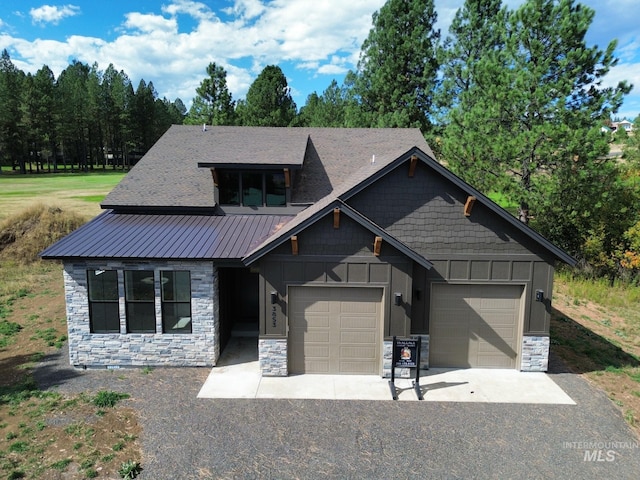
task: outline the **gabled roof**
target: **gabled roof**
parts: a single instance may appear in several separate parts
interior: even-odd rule
[[[559,259],[571,265],[577,263],[574,259],[438,163],[418,129],[267,128],[259,127],[208,127],[203,131],[202,126],[173,126],[123,180],[106,198],[102,205],[114,207],[44,251],[43,258],[121,258],[242,260],[246,265],[251,264],[326,215],[335,207],[418,263],[429,269],[432,265],[427,259],[348,204],[349,199],[410,159],[414,155],[429,168],[469,195]],[[293,201],[311,205],[296,215],[214,215],[213,184],[209,168],[241,166],[248,169],[252,166],[302,167],[294,183]],[[192,210],[209,215],[192,215]]]
[[[329,194],[351,175],[374,158],[377,163],[397,158],[411,144],[430,152],[428,145],[418,129],[370,129],[257,127],[207,126],[203,132],[203,126],[173,125],[158,141],[117,186],[104,199],[101,207],[119,210],[171,210],[175,212],[191,212],[214,213],[215,205],[210,168],[303,168],[296,179],[292,199],[293,203],[311,204]]]
[[[324,216],[328,208],[335,202],[347,204],[349,199],[391,171],[410,159],[414,155],[429,167],[469,195],[476,197],[476,202],[483,204],[494,213],[539,244],[560,260],[570,265],[574,265],[578,262],[565,252],[531,228],[514,217],[490,199],[448,170],[427,154],[418,148],[414,147],[391,161],[380,162],[361,169],[354,174],[331,194],[299,214],[289,223],[246,255],[243,261],[247,264],[253,263],[282,243],[289,237],[298,233]]]
[[[328,202],[323,202],[322,208],[314,209],[313,215],[305,215],[303,220],[301,216],[303,212],[297,216],[292,228],[286,228],[286,235],[278,235],[278,231],[257,247],[243,259],[243,263],[249,265],[269,252],[286,242],[290,237],[302,231],[307,227],[331,212],[337,207],[340,211],[359,224],[384,240],[409,258],[428,269],[432,267],[432,263],[391,235],[389,233],[366,217],[338,199]]]
[[[42,252],[41,256],[46,259],[66,259],[81,258],[108,259],[188,259],[229,260],[240,259],[252,248],[287,223],[293,217],[287,216],[254,215],[212,216],[184,215],[154,215],[120,214],[107,210],[86,224]]]

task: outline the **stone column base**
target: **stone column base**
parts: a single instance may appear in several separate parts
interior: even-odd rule
[[[522,341],[521,358],[521,363],[520,370],[528,372],[546,372],[548,369],[548,364],[550,344],[550,338],[547,336],[524,336]]]
[[[273,376],[284,377],[288,376],[287,351],[287,339],[259,339],[258,346],[259,363],[262,376]]]

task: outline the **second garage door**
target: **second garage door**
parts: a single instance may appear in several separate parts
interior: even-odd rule
[[[430,366],[438,367],[516,368],[517,362],[521,313],[521,300],[523,287],[511,285],[460,285],[434,284],[432,290],[430,325]]]
[[[289,373],[350,374],[379,374],[381,369],[381,317],[382,289],[375,288],[311,287],[292,287],[289,291]]]

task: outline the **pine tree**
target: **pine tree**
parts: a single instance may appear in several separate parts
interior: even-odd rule
[[[438,69],[437,50],[441,33],[433,28],[437,18],[433,0],[389,0],[380,10],[373,15],[373,27],[362,46],[354,87],[359,104],[359,112],[351,112],[351,122],[374,127],[419,127],[424,133],[431,130],[430,114],[432,110]]]
[[[209,63],[206,70],[208,77],[203,79],[196,91],[197,95],[193,100],[192,105],[186,118],[184,123],[191,124],[226,125],[233,125],[235,122],[235,115],[234,104],[232,96],[227,87],[227,83],[226,78],[227,74],[224,68],[213,63]]]
[[[315,92],[309,95],[305,106],[301,108],[298,122],[299,126],[318,127],[345,127],[345,111],[347,102],[344,89],[340,88],[335,78],[320,96]]]
[[[509,13],[502,31],[504,48],[490,48],[479,58],[473,71],[473,81],[466,97],[460,96],[449,118],[464,118],[464,129],[450,130],[445,141],[459,142],[464,150],[471,153],[465,163],[454,157],[444,159],[462,176],[484,173],[484,178],[470,179],[476,184],[500,191],[519,206],[519,218],[526,223],[532,214],[531,207],[537,212],[542,211],[550,191],[554,191],[555,172],[597,168],[599,159],[607,150],[606,140],[599,134],[600,121],[618,109],[630,87],[623,81],[615,87],[600,88],[601,80],[616,63],[614,56],[615,41],[604,50],[586,45],[585,36],[594,16],[593,10],[569,0],[527,0],[518,10]],[[472,160],[473,168],[465,168]]]
[[[297,113],[297,107],[291,96],[287,80],[279,66],[270,65],[264,68],[249,88],[244,102],[239,102],[237,110],[242,125],[249,126],[291,126]]]
[[[13,167],[19,166],[21,173],[26,173],[24,158],[22,133],[20,128],[21,120],[21,95],[20,91],[23,81],[24,74],[12,63],[8,52],[5,48],[0,56],[0,160],[8,161]]]
[[[464,172],[466,179],[473,179],[474,186],[481,188],[491,185],[491,178],[486,178],[482,158],[485,152],[477,146],[484,144],[471,137],[483,137],[483,127],[470,113],[480,99],[477,93],[477,72],[483,59],[504,48],[507,10],[501,8],[501,0],[466,0],[464,4],[456,13],[449,29],[449,33],[440,52],[442,67],[442,81],[439,86],[437,99],[442,121],[446,126],[442,133],[441,154],[458,172]]]

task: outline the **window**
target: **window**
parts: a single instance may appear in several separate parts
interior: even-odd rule
[[[221,171],[219,175],[219,200],[221,204],[228,205],[240,205],[240,199],[239,195],[240,189],[240,176],[238,172]]]
[[[161,271],[161,278],[162,311],[163,333],[192,333],[191,310],[191,294],[190,273],[187,271]]]
[[[257,206],[286,206],[286,200],[285,176],[283,172],[250,172],[224,171],[219,172],[219,200],[221,205],[246,206],[254,207]]]
[[[266,206],[286,206],[286,200],[285,177],[284,173],[265,173],[266,195]]]
[[[119,304],[118,284],[117,271],[113,270],[88,270],[88,285],[89,307],[90,329],[91,333],[120,333]]]
[[[156,333],[154,275],[153,271],[125,271],[125,293],[126,307],[127,329],[127,333]]]
[[[263,175],[259,173],[242,173],[242,204],[245,206],[263,206]]]

